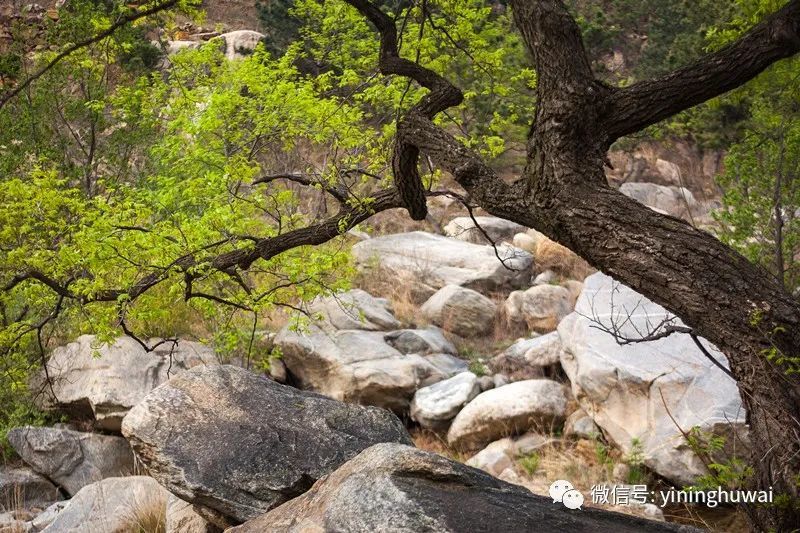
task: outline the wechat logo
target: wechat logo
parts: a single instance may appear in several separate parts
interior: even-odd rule
[[[574,488],[574,487],[569,481],[563,480],[557,480],[550,485],[549,494],[553,500],[553,503],[563,503],[563,505],[569,509],[581,509],[584,502],[584,498],[582,494]]]

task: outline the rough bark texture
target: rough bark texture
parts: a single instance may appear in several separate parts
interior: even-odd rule
[[[511,0],[515,21],[533,58],[538,78],[536,114],[528,147],[528,164],[522,178],[507,185],[475,154],[430,121],[436,113],[460,101],[458,90],[443,79],[431,80],[429,70],[397,57],[394,22],[364,0],[347,0],[374,24],[381,35],[381,72],[408,76],[432,92],[399,121],[394,175],[402,199],[414,219],[425,217],[424,198],[416,167],[420,152],[453,175],[475,201],[489,213],[535,228],[581,255],[587,261],[675,313],[701,335],[712,341],[728,356],[749,414],[754,444],[755,485],[788,496],[792,503],[771,508],[747,507],[753,523],[758,529],[790,530],[800,523],[797,476],[800,471],[800,381],[765,355],[800,356],[800,303],[785,292],[779,282],[712,236],[678,219],[656,213],[608,186],[602,166],[613,141],[747,82],[775,61],[800,51],[800,0],[794,0],[728,47],[665,76],[618,89],[604,84],[593,77],[581,40],[579,29],[560,0]]]

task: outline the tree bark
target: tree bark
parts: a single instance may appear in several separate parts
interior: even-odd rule
[[[366,0],[347,0],[375,24],[381,35],[381,70],[386,74],[404,75],[431,89],[426,101],[440,104],[408,112],[398,123],[398,151],[403,164],[395,166],[395,181],[414,218],[420,217],[421,188],[416,173],[418,153],[423,153],[454,176],[475,202],[492,214],[532,227],[576,252],[593,265],[668,309],[726,353],[748,414],[755,457],[753,488],[772,489],[784,499],[781,505],[770,507],[749,506],[746,510],[756,530],[788,531],[800,524],[798,477],[800,473],[800,381],[772,356],[800,357],[800,302],[786,293],[776,279],[712,236],[678,219],[657,213],[609,187],[602,168],[611,142],[747,82],[774,62],[800,51],[800,0],[794,0],[731,45],[671,74],[624,88],[613,88],[593,78],[578,27],[560,0],[511,0],[515,21],[534,60],[538,78],[536,114],[528,147],[528,162],[523,176],[513,184],[504,183],[478,156],[430,121],[453,97],[453,87],[443,79],[432,83],[425,68],[385,60],[396,55],[393,22],[377,9],[365,10]],[[436,94],[446,90],[450,99]]]

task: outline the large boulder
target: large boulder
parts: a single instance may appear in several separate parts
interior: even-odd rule
[[[541,533],[587,533],[601,531],[624,533],[683,531],[696,531],[685,526],[653,522],[639,518],[595,509],[571,510],[549,498],[534,495],[524,488],[504,482],[481,471],[432,453],[396,444],[379,444],[368,449],[319,482],[307,493],[244,525],[231,529],[229,533],[297,533],[306,532],[323,533],[356,532],[407,533],[415,532],[480,533],[535,531]]]
[[[227,59],[232,60],[242,58],[252,54],[258,44],[265,38],[265,34],[250,30],[237,30],[220,35],[215,38],[223,41],[225,48],[225,55]]]
[[[619,345],[613,335],[598,327],[621,326],[620,334],[635,337],[670,315],[666,310],[602,273],[597,273],[587,278],[575,312],[561,323],[558,330],[565,348],[560,361],[571,382],[574,395],[582,407],[613,442],[626,453],[631,451],[635,442],[640,443],[648,467],[679,485],[691,484],[706,470],[699,458],[691,451],[682,434],[696,426],[703,430],[727,435],[731,445],[734,434],[743,435],[745,414],[735,381],[716,366],[699,350],[689,335],[677,334],[656,341]],[[723,365],[728,365],[725,356],[702,338],[703,346]],[[737,449],[742,450],[742,442],[737,442]]]
[[[240,523],[260,515],[309,489],[316,480],[328,474],[367,447],[380,442],[410,443],[410,437],[398,418],[386,410],[343,403],[315,394],[285,386],[237,367],[223,365],[197,368],[176,377],[154,390],[125,417],[122,430],[150,474],[179,498],[192,504],[208,518],[220,522]]]
[[[550,429],[554,425],[560,424],[566,416],[567,398],[564,388],[561,384],[547,379],[536,379],[516,382],[483,392],[464,407],[454,419],[447,436],[448,443],[455,448],[466,449],[477,449],[501,437],[524,432],[535,427]]]
[[[553,377],[558,375],[560,370],[560,360],[562,348],[560,338],[557,332],[553,332],[532,338],[520,339],[489,361],[488,366],[493,373],[501,373],[506,376],[512,381],[518,381],[540,377]]]
[[[47,533],[94,533],[98,532],[111,533],[128,533],[134,531],[158,531],[164,525],[169,494],[152,478],[141,476],[110,478],[88,485],[81,489],[55,517],[43,531]]]
[[[621,185],[620,192],[655,210],[680,218],[690,219],[701,214],[703,210],[702,205],[695,200],[693,193],[684,187],[660,185],[652,183],[629,182]]]
[[[355,289],[350,291],[316,299],[309,305],[308,312],[321,315],[323,319],[316,324],[322,327],[329,324],[332,329],[356,329],[373,331],[392,330],[400,327],[400,323],[392,314],[388,300],[376,298],[361,289]]]
[[[451,373],[443,372],[434,358],[456,359],[452,355],[444,354],[419,355],[415,353],[405,354],[388,344],[384,333],[355,330],[344,330],[327,332],[313,325],[298,331],[286,326],[275,338],[275,344],[281,348],[284,363],[301,387],[342,401],[384,407],[400,413],[407,410],[412,397],[418,388],[450,377]]]
[[[121,437],[80,432],[57,428],[35,427],[22,427],[11,430],[8,434],[8,440],[19,456],[36,471],[59,485],[70,495],[74,495],[84,486],[109,477],[119,477],[132,474],[134,470],[134,456],[127,441]]]
[[[411,404],[410,414],[411,418],[425,428],[436,430],[446,429],[450,422],[464,406],[477,396],[481,392],[478,382],[478,378],[471,372],[462,372],[448,379],[420,389],[416,393]]]
[[[435,326],[429,326],[422,329],[410,329],[393,331],[383,336],[386,343],[405,354],[418,354],[422,355],[435,354],[448,354],[455,355],[458,353],[455,347],[444,335],[441,329]]]
[[[379,237],[360,242],[353,246],[352,251],[360,270],[379,270],[398,283],[407,283],[416,302],[423,302],[439,289],[449,284],[460,285],[483,293],[521,286],[529,281],[533,259],[531,254],[508,245],[498,245],[497,252],[503,261],[499,260],[493,247],[468,243],[454,239],[424,232],[418,231]]]
[[[55,349],[47,363],[48,374],[52,382],[52,392],[55,398],[46,398],[44,407],[57,408],[78,417],[90,417],[95,419],[97,428],[112,431],[119,431],[122,418],[154,388],[173,376],[189,368],[200,365],[218,364],[218,359],[211,348],[199,343],[182,340],[175,344],[167,342],[148,353],[131,337],[121,337],[111,345],[102,345],[94,336],[83,335],[74,342]],[[158,341],[152,338],[148,343],[152,346]]]
[[[487,334],[494,329],[494,321],[497,310],[496,303],[476,291],[456,285],[446,285],[430,297],[420,308],[420,312],[424,317],[447,331],[454,333],[463,337],[470,337]]]
[[[525,227],[517,223],[496,217],[488,216],[477,216],[473,222],[472,217],[458,217],[453,219],[443,228],[445,235],[467,242],[478,244],[491,244],[492,242],[496,244],[502,241],[512,241],[515,234],[526,231]],[[476,220],[480,228],[475,225]]]
[[[514,291],[508,297],[504,305],[505,315],[508,321],[513,325],[526,327],[530,330],[540,333],[545,333],[555,331],[560,321],[573,310],[573,301],[569,289],[561,286],[551,285],[536,285],[524,291]]]
[[[26,509],[35,508],[44,509],[56,501],[64,499],[57,487],[46,478],[26,467],[11,468],[0,465],[0,509],[9,508],[21,508]]]

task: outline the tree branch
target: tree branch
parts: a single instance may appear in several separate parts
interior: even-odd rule
[[[618,138],[635,132],[744,84],[778,60],[789,57],[800,51],[800,0],[791,0],[788,4],[753,28],[735,42],[714,53],[708,55],[692,64],[655,79],[640,82],[626,88],[615,90],[601,106],[609,137],[609,144]]]

